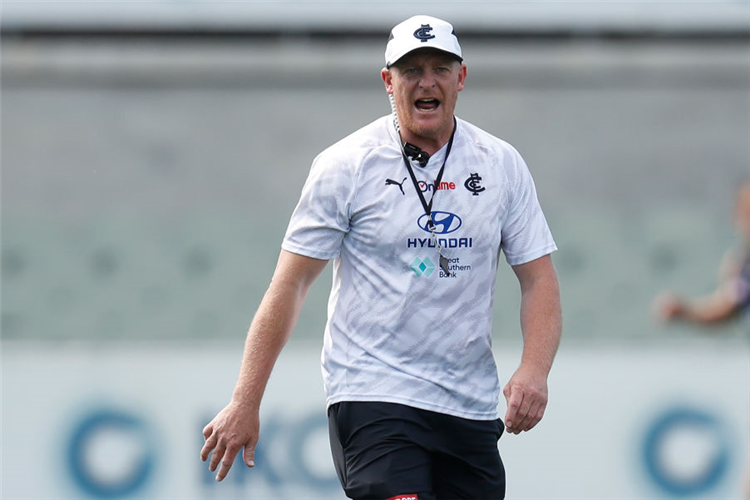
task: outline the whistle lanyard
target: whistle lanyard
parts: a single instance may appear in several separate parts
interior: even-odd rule
[[[454,127],[447,146],[445,156],[442,165],[434,182],[434,189],[429,201],[427,201],[419,187],[419,184],[415,175],[411,164],[404,150],[403,146],[400,142],[402,155],[405,164],[409,173],[416,192],[424,209],[425,213],[428,217],[428,228],[431,233],[439,255],[439,263],[445,277],[450,277],[448,265],[448,259],[443,255],[443,251],[435,232],[435,225],[432,216],[432,207],[435,195],[441,182],[447,160],[451,151],[456,129],[456,121],[454,117]]]

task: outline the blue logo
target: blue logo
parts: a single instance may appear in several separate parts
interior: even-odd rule
[[[459,229],[462,224],[461,218],[457,215],[449,212],[433,211],[432,214],[432,220],[434,224],[434,229],[436,234],[446,234],[451,233]],[[420,228],[427,232],[431,232],[429,225],[429,218],[427,214],[423,214],[418,220],[417,223]]]
[[[436,37],[430,33],[433,29],[429,24],[424,24],[414,32],[414,37],[421,40],[422,42],[426,42],[430,39],[434,39]]]
[[[67,451],[67,462],[70,472],[78,487],[90,497],[104,499],[116,499],[130,496],[143,489],[153,472],[156,460],[156,447],[145,421],[135,415],[119,410],[106,408],[93,411],[79,421],[70,438]],[[91,455],[97,447],[101,448],[101,439],[108,434],[131,441],[139,452],[132,458],[121,476],[113,479],[97,470]]]
[[[642,454],[648,475],[663,492],[674,498],[691,497],[709,492],[719,485],[728,472],[730,460],[730,441],[723,423],[712,413],[699,409],[687,407],[675,407],[658,416],[648,429],[643,443]],[[677,454],[673,451],[675,438],[681,435],[695,441],[696,436],[709,443],[711,449],[706,453],[699,470],[693,471],[689,474],[675,472],[674,458]]]
[[[419,259],[420,258],[415,258],[410,267],[417,277],[423,276],[428,277],[435,271],[435,266],[433,262],[427,257],[423,260]]]

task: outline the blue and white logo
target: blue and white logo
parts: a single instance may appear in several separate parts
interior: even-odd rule
[[[642,457],[649,478],[667,495],[674,498],[692,497],[713,491],[717,488],[728,473],[731,456],[731,440],[727,434],[726,425],[714,411],[681,406],[669,409],[655,418],[648,428],[642,446]]]
[[[422,24],[421,27],[414,32],[414,37],[422,41],[422,42],[426,42],[431,39],[435,39],[435,35],[431,34],[431,31],[434,29],[428,24]]]
[[[437,211],[432,211],[432,220],[434,224],[434,230],[436,234],[446,234],[451,233],[459,229],[462,224],[461,218],[457,215],[449,212]],[[429,216],[425,213],[417,221],[418,226],[423,230],[427,232],[431,232],[429,225]]]
[[[144,419],[132,413],[117,409],[103,408],[91,411],[78,421],[70,437],[67,450],[67,464],[71,475],[78,488],[89,497],[97,499],[118,499],[134,495],[143,491],[154,471],[156,460],[156,446],[148,425]]]

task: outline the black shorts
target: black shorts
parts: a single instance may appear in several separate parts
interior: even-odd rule
[[[471,420],[397,404],[377,402],[343,402],[332,405],[328,410],[330,440],[335,468],[348,497],[359,500],[384,500],[388,499],[439,500],[469,499],[474,500],[502,500],[505,494],[505,470],[498,451],[497,442],[505,429],[501,419],[485,421]]]

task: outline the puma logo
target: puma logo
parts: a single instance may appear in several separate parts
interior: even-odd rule
[[[387,179],[385,180],[385,184],[386,186],[391,185],[397,185],[401,191],[403,196],[405,193],[403,188],[403,184],[407,179],[405,176],[404,178],[400,183],[391,179]]]

